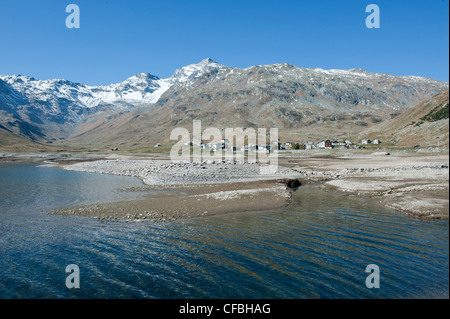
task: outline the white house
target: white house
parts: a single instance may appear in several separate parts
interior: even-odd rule
[[[258,148],[256,144],[250,143],[248,146],[248,150],[251,151],[256,151]]]
[[[202,147],[202,149],[207,150],[211,150],[213,148],[213,144],[211,143],[206,143],[208,144],[203,144]]]
[[[375,145],[381,144],[381,141],[379,139],[375,139],[373,142],[373,144],[377,144]]]
[[[270,151],[270,145],[266,144],[262,144],[258,146],[258,151]]]
[[[329,140],[321,140],[317,145],[318,148],[325,149],[325,148],[327,149],[331,149],[333,146],[331,141]]]
[[[315,147],[313,142],[308,142],[304,144],[303,143],[304,149],[309,150],[314,149],[312,148],[316,148]]]
[[[218,151],[223,149],[223,143],[214,143],[212,144],[212,148],[214,151]]]
[[[286,142],[285,145],[285,149],[288,150],[292,148],[292,143],[290,142]]]
[[[370,139],[363,139],[361,142],[361,144],[366,145],[372,143]]]

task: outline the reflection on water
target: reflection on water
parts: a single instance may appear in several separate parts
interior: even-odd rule
[[[88,218],[47,215],[41,212],[46,205],[52,206],[59,201],[65,205],[81,199],[86,202],[118,196],[117,188],[136,186],[139,180],[103,175],[68,172],[55,169],[16,166],[13,179],[10,173],[15,170],[0,168],[1,194],[0,210],[9,212],[0,215],[0,298],[421,298],[448,297],[449,286],[448,269],[448,222],[416,220],[387,210],[366,199],[354,198],[323,192],[311,187],[303,187],[295,192],[292,205],[281,210],[246,213],[238,213],[166,223],[104,222]],[[65,287],[65,267],[73,262],[81,268],[81,289],[71,291]],[[373,263],[381,268],[381,289],[369,289],[365,287],[366,266]],[[30,184],[30,189],[41,189],[33,192],[52,199],[35,205],[40,209],[24,209],[20,206],[33,207],[28,201],[30,194],[18,191],[25,181]],[[86,187],[98,190],[95,196],[82,195]],[[42,176],[35,178],[25,171],[37,169]]]
[[[37,210],[39,209],[46,210],[61,207],[67,207],[92,203],[102,203],[114,201],[139,198],[143,194],[128,192],[120,192],[119,189],[123,184],[123,187],[141,187],[144,185],[139,179],[121,176],[115,176],[99,174],[89,174],[46,167],[33,164],[0,164],[0,212]]]

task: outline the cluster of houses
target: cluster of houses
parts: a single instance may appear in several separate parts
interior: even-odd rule
[[[270,148],[271,149],[269,144],[263,144],[259,145],[251,143],[242,147],[238,147],[234,145],[230,146],[229,140],[228,139],[224,139],[219,143],[199,143],[198,145],[201,149],[206,150],[217,151],[221,150],[240,151],[270,151]],[[193,146],[193,142],[188,142],[184,144],[188,146]]]
[[[377,145],[382,143],[378,138],[373,141],[369,139],[363,139],[358,145],[349,140],[341,141],[322,140],[318,142],[295,143],[291,142],[281,143],[280,139],[271,141],[271,144],[263,144],[259,145],[251,143],[242,147],[238,147],[233,145],[231,147],[228,139],[224,139],[219,143],[198,143],[198,145],[202,150],[219,151],[223,150],[230,151],[270,151],[275,149],[282,150],[291,150],[300,149],[304,150],[319,149],[331,149],[335,148],[346,149],[363,147],[363,145],[373,144]],[[193,146],[193,142],[186,142],[185,146]],[[154,147],[161,147],[161,143],[157,143]]]
[[[382,143],[379,139],[375,139],[373,142],[369,139],[364,139],[358,144],[354,143],[349,140],[342,141],[322,140],[316,143],[313,142],[299,143],[286,142],[284,145],[280,143],[278,149],[283,150],[301,149],[305,150],[318,149],[329,149],[338,148],[343,149],[358,148],[364,145],[373,144],[378,145]]]
[[[225,139],[218,143],[206,143],[208,144],[199,143],[200,149],[216,151],[221,150],[244,151],[269,151],[274,149],[283,150],[302,149],[306,150],[315,149],[328,149],[339,148],[343,149],[358,148],[364,145],[373,144],[377,145],[382,143],[378,138],[373,141],[369,139],[363,139],[358,145],[348,140],[342,141],[322,140],[316,143],[312,142],[298,143],[287,142],[283,144],[280,141],[280,139],[271,141],[271,144],[264,144],[260,145],[254,144],[249,144],[240,148],[236,146],[229,147],[229,140]],[[186,143],[186,145],[193,145],[191,141],[190,143]]]

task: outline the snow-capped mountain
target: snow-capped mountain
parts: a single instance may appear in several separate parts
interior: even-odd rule
[[[168,88],[167,81],[158,78],[147,73],[143,73],[130,77],[121,83],[111,84],[107,86],[91,86],[60,79],[45,80],[43,81],[30,77],[21,75],[12,75],[0,76],[0,80],[2,80],[8,84],[15,90],[25,96],[31,101],[37,101],[57,107],[61,100],[75,104],[80,107],[89,108],[96,107],[100,105],[115,104],[117,107],[133,106],[137,103],[155,103],[163,92]]]
[[[116,83],[104,86],[91,86],[62,79],[40,80],[33,77],[21,75],[0,75],[0,111],[2,116],[0,124],[17,134],[26,134],[33,138],[39,138],[45,135],[50,136],[62,134],[67,135],[73,126],[88,119],[94,114],[100,112],[109,112],[116,113],[127,112],[137,107],[151,106],[156,103],[164,92],[174,85],[182,84],[186,85],[205,72],[215,68],[224,67],[208,58],[198,63],[186,66],[176,71],[172,77],[166,79],[162,79],[148,73],[142,73],[131,77],[120,83]],[[65,125],[64,129],[59,127],[53,134],[44,134],[42,129],[37,129],[34,124],[38,126],[50,124]],[[32,124],[32,133],[22,130],[25,124]]]
[[[222,65],[216,62],[209,58],[207,58],[198,63],[185,66],[180,69],[175,71],[171,78],[173,84],[192,84],[192,82],[199,78],[204,74],[213,71],[218,72],[220,71],[225,72],[231,70],[232,68]]]
[[[185,66],[175,71],[171,77],[163,79],[147,73],[136,74],[122,82],[103,86],[92,86],[61,79],[42,80],[22,75],[0,75],[0,126],[14,133],[37,139],[52,140],[66,137],[74,133],[81,124],[94,122],[98,125],[107,125],[108,121],[135,110],[141,113],[152,112],[151,122],[145,125],[172,127],[185,120],[205,117],[224,125],[228,123],[251,124],[293,129],[300,128],[329,120],[336,123],[351,120],[366,125],[365,118],[370,117],[374,122],[379,121],[390,114],[401,111],[448,88],[448,83],[415,76],[400,76],[372,73],[359,69],[341,70],[307,69],[284,63],[263,66],[259,65],[243,69],[227,67],[208,58],[198,63]],[[83,134],[91,132],[93,125],[89,125]],[[103,115],[101,123],[95,122],[99,115]]]
[[[131,77],[120,83],[116,83],[105,86],[90,86],[61,79],[41,80],[28,76],[20,75],[0,75],[0,80],[9,85],[15,91],[4,96],[5,101],[7,100],[11,103],[21,104],[25,102],[40,104],[42,110],[50,113],[61,112],[61,104],[69,104],[73,108],[92,108],[102,106],[112,106],[117,110],[127,110],[136,106],[148,105],[156,103],[164,92],[168,90],[171,86],[182,83],[186,84],[210,70],[215,68],[220,69],[225,67],[209,59],[206,59],[198,63],[186,66],[176,71],[172,77],[166,79],[162,79],[148,73],[142,73]]]

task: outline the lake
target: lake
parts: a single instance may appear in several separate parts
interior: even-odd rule
[[[300,187],[293,195],[292,204],[285,208],[269,211],[238,213],[160,223],[146,222],[102,221],[85,217],[51,215],[46,213],[55,208],[106,202],[138,199],[146,193],[121,191],[120,189],[144,186],[138,178],[76,172],[30,164],[0,164],[0,298],[292,298],[449,298],[449,270],[448,221],[430,221],[415,219],[384,208],[372,200],[325,192],[311,186]],[[70,264],[77,264],[80,270],[80,289],[68,289],[65,284],[67,274],[64,269]],[[365,271],[368,264],[376,264],[380,270],[380,288],[367,289],[365,282],[368,275]]]

